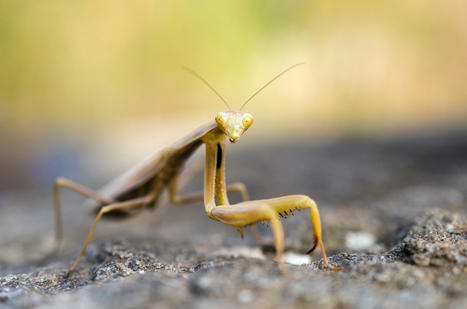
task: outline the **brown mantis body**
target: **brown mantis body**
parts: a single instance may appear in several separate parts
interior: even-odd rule
[[[59,188],[63,187],[77,192],[93,200],[97,215],[81,251],[74,263],[65,276],[69,275],[76,267],[80,259],[84,254],[98,223],[102,217],[111,213],[125,216],[132,215],[146,208],[155,208],[164,189],[168,189],[170,201],[176,204],[188,203],[204,198],[205,211],[210,218],[233,226],[242,234],[242,227],[254,224],[259,221],[269,221],[272,227],[276,252],[276,260],[282,268],[283,262],[283,248],[284,238],[282,225],[278,216],[287,215],[300,208],[307,208],[311,210],[315,239],[315,243],[309,254],[319,245],[321,249],[325,265],[331,269],[339,269],[328,264],[321,235],[321,225],[319,213],[316,203],[306,195],[292,195],[263,200],[249,200],[246,188],[242,183],[237,183],[227,186],[225,179],[225,142],[226,136],[232,142],[236,142],[251,125],[254,118],[249,114],[239,111],[230,110],[216,114],[216,120],[201,127],[172,146],[150,157],[109,183],[97,192],[63,178],[58,178],[55,183],[54,190],[55,221],[56,231],[56,249],[60,245],[63,235],[59,194]],[[204,183],[204,193],[181,197],[177,193],[177,180],[185,162],[203,143],[206,148]],[[227,191],[238,191],[242,194],[243,202],[233,205],[229,204]],[[258,93],[281,75],[296,66],[296,64],[278,75],[255,93],[244,103],[242,107]],[[222,97],[203,79],[199,75],[190,71],[204,82],[228,105]],[[253,232],[257,234],[255,228]]]

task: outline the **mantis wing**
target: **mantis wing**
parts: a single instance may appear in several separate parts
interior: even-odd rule
[[[183,164],[202,143],[202,137],[211,131],[217,128],[217,122],[211,122],[199,128],[187,136],[178,141],[170,147],[152,154],[135,166],[108,183],[99,190],[98,194],[105,199],[109,201],[123,201],[140,196],[144,196],[157,185],[160,187],[156,195],[160,193],[170,179],[183,168]],[[102,206],[98,202],[90,201],[88,205],[94,208]]]

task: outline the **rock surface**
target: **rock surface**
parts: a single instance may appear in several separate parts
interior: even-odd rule
[[[309,212],[298,211],[284,221],[290,276],[284,277],[278,270],[271,247],[257,247],[249,232],[243,241],[234,229],[206,218],[201,204],[182,207],[169,207],[165,216],[159,211],[120,222],[102,222],[77,270],[68,278],[63,277],[78,251],[92,220],[80,208],[81,199],[64,194],[66,232],[64,248],[60,254],[46,261],[38,262],[47,247],[45,236],[52,234],[51,197],[43,193],[7,192],[0,199],[0,307],[31,308],[175,308],[299,307],[342,308],[467,308],[467,133],[453,133],[440,136],[419,136],[381,142],[365,140],[348,140],[310,146],[297,145],[273,146],[234,152],[228,159],[228,179],[245,181],[253,199],[295,193],[307,193],[317,200],[322,216],[324,239],[330,262],[344,266],[342,271],[331,271],[325,268],[319,253],[313,253],[310,264],[304,254],[314,242]],[[270,237],[268,228],[260,226],[265,237]],[[198,180],[189,190],[201,185]]]

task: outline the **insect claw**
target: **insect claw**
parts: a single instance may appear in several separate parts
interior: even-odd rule
[[[310,254],[314,251],[318,244],[318,239],[319,238],[315,237],[315,241],[314,246],[305,254]]]
[[[244,235],[242,229],[243,228],[237,227],[237,229],[240,234],[242,239],[244,239]]]

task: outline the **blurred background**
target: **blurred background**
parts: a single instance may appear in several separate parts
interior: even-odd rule
[[[206,122],[225,107],[207,87],[180,68],[187,66],[204,76],[236,109],[255,91],[280,71],[297,62],[306,62],[278,80],[256,97],[244,110],[255,115],[255,123],[241,142],[231,148],[246,152],[250,147],[294,141],[303,143],[359,136],[382,138],[422,132],[438,132],[465,128],[467,117],[467,4],[463,1],[277,1],[103,1],[97,0],[67,1],[7,1],[0,1],[0,191],[28,188],[51,188],[54,178],[61,175],[80,180],[91,180],[90,185],[99,185],[115,171],[123,171],[156,149],[170,144]]]

